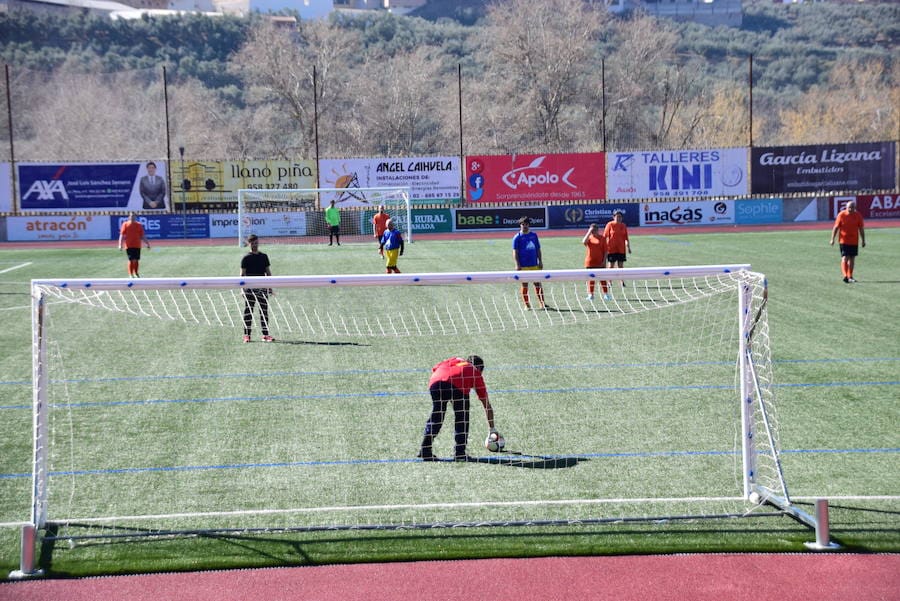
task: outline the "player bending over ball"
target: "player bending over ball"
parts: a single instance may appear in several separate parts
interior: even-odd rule
[[[426,424],[419,454],[423,461],[436,461],[433,451],[433,441],[441,429],[449,402],[452,406],[455,418],[455,447],[454,460],[459,461],[468,461],[466,450],[469,426],[469,391],[474,389],[484,408],[490,432],[485,446],[495,444],[497,450],[502,449],[503,440],[495,428],[493,411],[482,375],[485,363],[477,354],[464,359],[454,356],[432,367],[432,375],[429,381],[429,390],[432,400],[432,411]]]

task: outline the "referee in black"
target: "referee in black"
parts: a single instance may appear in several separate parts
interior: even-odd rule
[[[268,324],[268,297],[270,292],[269,288],[244,288],[245,305],[243,314],[244,328],[243,342],[248,344],[251,340],[252,324],[254,307],[258,305],[259,309],[259,318],[263,342],[274,342],[274,338],[269,335]],[[271,276],[270,263],[267,255],[259,251],[259,239],[254,233],[246,239],[251,251],[242,258],[240,273],[241,277],[266,276]]]

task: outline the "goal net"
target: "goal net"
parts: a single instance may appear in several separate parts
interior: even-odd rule
[[[630,519],[741,516],[793,512],[779,460],[779,424],[770,351],[765,278],[741,265],[618,269],[603,296],[600,271],[578,270],[313,276],[70,280],[34,281],[34,476],[31,527],[63,538],[140,536],[205,531],[425,528],[440,526],[579,524]],[[473,393],[467,462],[452,462],[454,435],[452,411],[434,445],[437,463],[416,458],[431,405],[427,386],[432,366],[451,356],[481,355],[497,427],[506,440],[506,450],[491,454],[482,445],[488,430],[484,412]],[[242,343],[246,289],[267,291],[269,344],[260,341],[259,307],[254,307],[251,344]],[[521,302],[520,285],[531,281],[532,311]],[[533,283],[541,283],[545,308],[538,310]],[[586,285],[596,280],[596,300],[587,300]]]
[[[341,242],[374,242],[373,218],[381,205],[408,242],[412,242],[410,187],[355,187],[347,188],[274,189],[238,189],[238,244],[243,245],[251,233],[265,239],[266,244],[279,243],[317,243],[328,242],[330,238],[330,227],[325,218],[325,211],[333,200],[340,215],[339,235]]]

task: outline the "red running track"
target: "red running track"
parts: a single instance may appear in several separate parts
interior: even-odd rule
[[[105,577],[0,583],[0,601],[163,601],[187,599],[194,601],[345,601],[354,600],[377,601],[437,600],[444,601],[577,601],[581,600],[652,601],[686,600],[695,601],[895,601],[900,599],[900,554],[805,553],[801,554],[708,554],[472,560],[386,563]]]

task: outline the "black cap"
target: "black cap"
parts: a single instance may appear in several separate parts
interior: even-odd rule
[[[481,357],[476,355],[472,355],[467,357],[467,361],[477,368],[479,371],[483,371],[484,367],[484,363]]]

